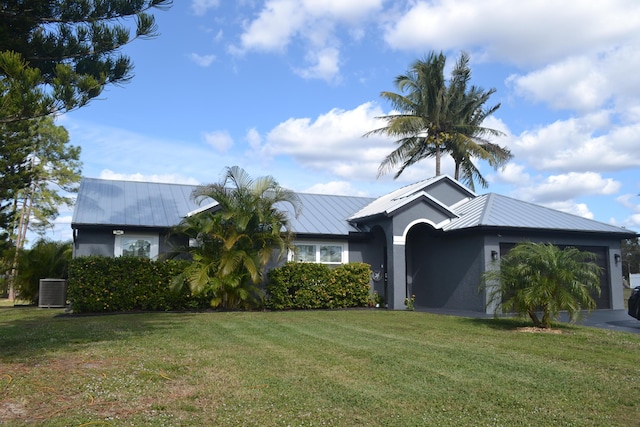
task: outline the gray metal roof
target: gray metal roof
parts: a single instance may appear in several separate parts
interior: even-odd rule
[[[298,193],[302,206],[302,211],[299,217],[295,218],[291,208],[288,204],[282,207],[288,210],[292,228],[295,233],[305,234],[348,235],[349,232],[358,231],[348,221],[349,216],[373,201],[374,198],[345,196],[326,195]]]
[[[492,193],[473,197],[450,206],[445,206],[426,192],[426,188],[447,176],[422,181],[402,188],[377,199],[372,198],[298,193],[302,206],[302,213],[296,218],[290,205],[285,203],[279,207],[288,212],[293,231],[299,234],[307,234],[345,236],[357,230],[352,224],[355,220],[381,214],[392,214],[396,209],[422,197],[426,197],[433,202],[439,204],[451,214],[451,220],[441,226],[444,232],[486,226],[513,228],[544,229],[627,234],[633,235],[629,230]],[[187,215],[215,205],[212,200],[203,200],[201,205],[192,200],[191,195],[196,186],[158,183],[108,180],[84,178],[80,186],[72,220],[72,229],[80,226],[141,227],[169,228],[178,224]]]
[[[84,178],[81,183],[72,220],[72,227],[93,225],[100,226],[115,226],[170,228],[178,224],[186,216],[214,206],[214,202],[204,199],[201,205],[192,200],[191,195],[196,186],[188,185],[109,180]],[[279,207],[288,212],[293,231],[302,234],[344,235],[357,230],[346,220],[349,216],[374,200],[370,198],[297,193],[302,205],[301,215],[296,219],[292,207],[288,204],[283,204]]]
[[[81,182],[72,220],[72,227],[80,225],[98,225],[168,228],[176,226],[187,213],[200,207],[191,198],[191,193],[195,187],[187,185],[109,180],[84,178]]]
[[[547,229],[553,230],[634,234],[629,230],[582,217],[522,201],[494,193],[489,193],[475,198],[458,206],[454,210],[458,217],[441,227],[445,231],[458,230],[476,227],[485,226],[512,228]]]
[[[436,183],[447,179],[462,189],[471,197],[475,196],[472,192],[461,185],[446,175],[440,175],[405,186],[378,198],[362,209],[352,214],[348,219],[354,221],[378,215],[390,215],[395,211],[416,199],[422,197],[426,197],[446,210],[450,208],[430,195],[426,189]]]

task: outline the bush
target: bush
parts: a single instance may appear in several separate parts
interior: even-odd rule
[[[63,242],[41,239],[36,242],[32,248],[21,251],[18,258],[18,274],[16,278],[15,287],[17,298],[21,300],[28,301],[32,304],[37,304],[39,297],[39,285],[40,279],[49,278],[67,279],[68,266],[72,256],[72,242]]]
[[[194,296],[186,285],[176,292],[170,288],[171,280],[183,271],[189,261],[179,260],[153,261],[147,259],[131,257],[121,257],[115,258],[92,256],[73,259],[69,265],[68,298],[72,305],[74,312],[108,312],[142,310],[162,311],[206,308],[210,306],[211,296],[205,292]]]
[[[273,310],[298,309],[320,309],[333,308],[364,307],[369,304],[370,294],[370,269],[369,265],[362,263],[345,264],[334,269],[322,264],[290,262],[269,272],[269,280],[266,286],[266,292],[265,307]]]

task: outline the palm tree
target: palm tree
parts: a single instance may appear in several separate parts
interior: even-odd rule
[[[425,60],[416,61],[407,74],[396,77],[395,85],[403,95],[391,92],[382,92],[381,96],[387,99],[399,113],[381,117],[388,125],[370,132],[364,135],[381,134],[399,138],[396,142],[399,146],[383,160],[379,168],[379,176],[400,166],[394,177],[399,177],[406,168],[425,158],[434,157],[436,162],[436,176],[441,174],[441,153],[449,153],[454,159],[456,166],[454,178],[461,179],[474,190],[474,179],[485,187],[487,183],[473,162],[475,158],[486,160],[494,168],[501,166],[512,157],[507,149],[487,141],[486,136],[499,136],[502,132],[482,126],[483,121],[499,108],[499,104],[490,108],[483,107],[496,89],[486,90],[473,86],[468,89],[471,73],[469,66],[469,56],[463,52],[456,63],[448,88],[444,77],[445,55],[431,52]]]
[[[482,187],[486,187],[488,183],[473,162],[474,158],[486,161],[495,169],[505,164],[512,156],[509,150],[489,141],[488,136],[501,136],[503,132],[483,126],[484,121],[500,108],[500,104],[485,108],[485,104],[496,91],[494,88],[486,90],[476,86],[467,87],[471,78],[471,72],[468,53],[462,52],[452,72],[452,77],[447,93],[452,116],[454,117],[453,123],[452,137],[447,139],[445,150],[453,157],[455,164],[454,178],[463,182],[475,191],[474,179],[478,181]]]
[[[179,232],[195,240],[196,244],[188,250],[193,261],[173,283],[178,286],[186,280],[193,292],[210,292],[213,296],[212,305],[227,309],[248,307],[259,295],[257,285],[262,281],[265,267],[272,258],[273,251],[277,251],[276,262],[291,248],[293,237],[286,212],[278,208],[277,204],[289,203],[297,216],[300,211],[300,203],[296,194],[281,187],[273,177],[267,176],[254,180],[241,168],[236,166],[226,169],[221,182],[198,187],[192,195],[197,201],[213,200],[218,203],[212,211],[205,211],[184,219],[178,228]]]
[[[571,321],[577,320],[583,309],[590,310],[597,307],[591,293],[600,294],[600,267],[595,264],[596,255],[590,252],[581,251],[573,247],[561,249],[554,245],[525,242],[517,245],[502,258],[497,269],[491,269],[483,274],[483,288],[489,291],[489,303],[501,306],[503,312],[513,312],[522,316],[528,315],[533,321],[536,327],[549,328],[552,320],[556,320],[560,311],[567,311]]]
[[[379,117],[387,122],[387,126],[368,132],[365,136],[373,134],[381,134],[399,138],[396,142],[399,146],[382,161],[378,172],[379,176],[400,166],[394,178],[399,177],[406,168],[426,157],[436,156],[436,175],[440,175],[440,165],[443,131],[447,127],[444,122],[446,109],[445,103],[447,99],[444,75],[444,67],[447,59],[442,52],[438,54],[431,52],[426,59],[416,61],[406,74],[397,76],[394,82],[399,91],[408,93],[404,95],[392,92],[382,92],[381,96],[389,101],[398,114]]]

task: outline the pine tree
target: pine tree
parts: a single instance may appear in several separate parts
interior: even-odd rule
[[[125,83],[132,78],[133,62],[119,51],[135,39],[151,38],[158,34],[153,15],[148,12],[154,8],[166,9],[171,6],[173,0],[23,0],[19,1],[3,1],[0,10],[0,122],[14,122],[71,110],[81,107],[100,94],[106,85]]]

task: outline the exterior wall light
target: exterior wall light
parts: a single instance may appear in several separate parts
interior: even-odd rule
[[[619,254],[615,254],[614,256],[614,260],[616,265],[620,263],[621,259],[621,255]]]
[[[124,231],[122,230],[113,230],[113,234],[116,235],[123,235],[124,233]]]
[[[491,257],[492,261],[497,261],[499,259],[499,255],[497,251],[493,250],[491,252]]]

